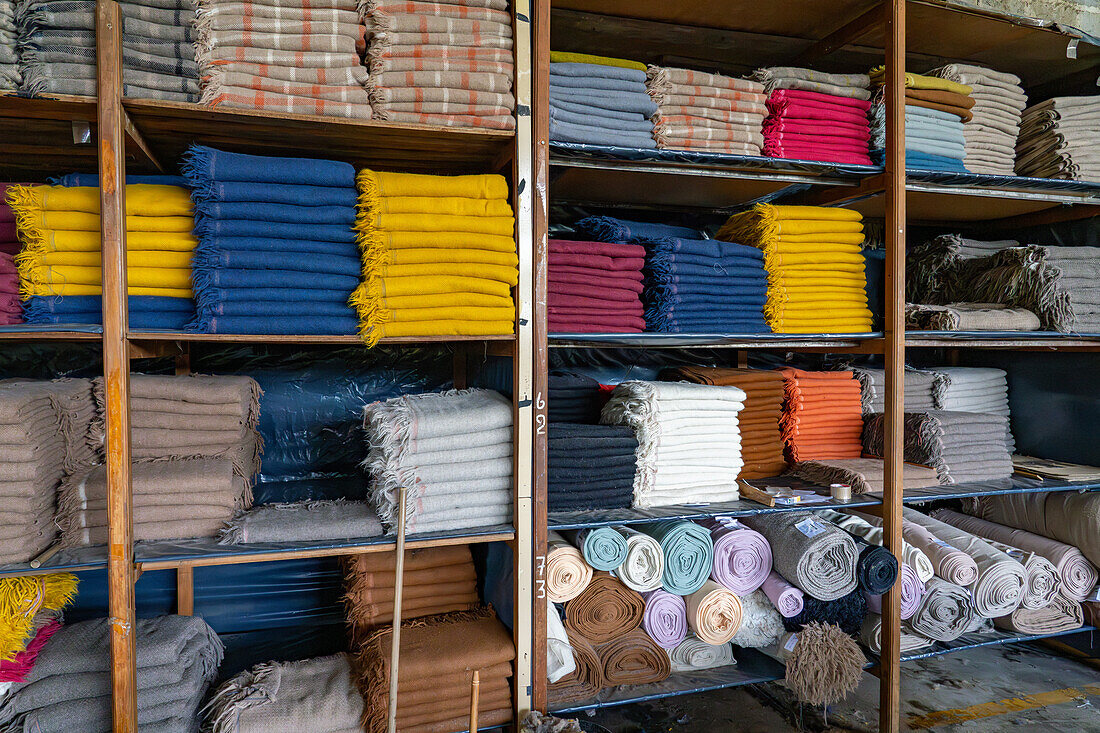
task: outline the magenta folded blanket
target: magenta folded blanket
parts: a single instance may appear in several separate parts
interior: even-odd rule
[[[646,633],[660,646],[665,649],[674,649],[686,638],[688,628],[686,603],[683,597],[659,589],[643,593],[645,604],[642,626]]]
[[[739,596],[748,595],[760,588],[770,574],[772,563],[772,553],[770,545],[763,535],[739,523],[735,518],[709,517],[694,521],[710,531],[713,544],[713,563],[710,577],[716,582]]]
[[[548,250],[551,255],[560,254],[599,255],[609,257],[636,258],[645,258],[645,248],[640,245],[598,242],[563,240],[550,239],[548,243]]]
[[[775,571],[771,571],[763,583],[761,588],[780,614],[786,618],[791,618],[801,613],[804,605],[803,592],[789,583]]]
[[[605,270],[610,270],[627,272],[636,271],[640,272],[644,265],[644,258],[590,253],[556,252],[552,250],[548,257],[548,263],[551,268],[564,267],[584,267]],[[605,245],[617,247],[625,245]]]
[[[551,332],[590,333],[641,333],[645,328],[645,318],[622,316],[612,316],[600,317],[586,316],[582,318],[572,317],[556,317],[549,319],[548,327]]]
[[[769,104],[769,111],[771,116],[784,119],[812,121],[833,121],[853,125],[859,125],[868,124],[867,116],[862,112],[851,110],[835,105],[813,102],[796,102],[785,100],[777,100]]]
[[[548,292],[552,294],[569,295],[618,301],[632,302],[639,299],[639,293],[629,289],[613,287],[594,286],[582,284],[574,284],[548,281]]]
[[[862,155],[850,152],[832,150],[825,146],[811,147],[798,147],[784,146],[765,141],[763,152],[769,157],[863,165],[871,165],[869,155]]]
[[[769,132],[764,135],[766,141],[786,147],[798,147],[819,148],[833,150],[840,152],[850,152],[854,154],[866,154],[868,149],[867,143],[852,137],[838,136],[831,135],[826,132],[820,134],[798,133],[775,133]]]
[[[831,105],[865,113],[871,109],[871,102],[867,100],[861,100],[848,97],[844,97],[817,92],[797,90],[778,89],[773,91],[767,101],[807,102]]]
[[[620,316],[636,316],[640,317],[644,315],[644,307],[639,303],[616,302],[610,301],[599,301],[599,305],[583,304],[575,301],[588,301],[592,299],[580,298],[572,298],[568,296],[555,296],[549,299],[549,313],[567,316],[572,315],[604,314]]]
[[[604,275],[593,275],[562,272],[551,267],[548,274],[548,282],[549,286],[560,285],[570,286],[575,285],[581,285],[599,288],[611,288],[632,291],[639,294],[643,291],[642,281],[625,277],[616,277],[610,274]]]
[[[604,309],[609,309],[615,312],[632,313],[636,304],[631,301],[613,301],[598,297],[579,296],[562,293],[548,293],[548,306],[553,307],[580,307]]]
[[[900,606],[902,620],[907,620],[916,613],[925,592],[925,586],[914,569],[910,565],[902,563],[900,567],[899,586],[901,593]],[[865,594],[868,612],[882,614],[882,595]]]
[[[862,124],[838,121],[826,121],[810,119],[796,119],[785,115],[768,118],[764,125],[764,132],[776,133],[818,134],[823,132],[835,136],[846,136],[863,140],[869,140],[870,136],[869,126],[865,120]]]

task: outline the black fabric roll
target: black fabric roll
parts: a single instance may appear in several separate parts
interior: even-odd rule
[[[805,594],[803,599],[804,603],[802,612],[792,618],[784,618],[784,626],[789,631],[800,631],[805,624],[817,622],[839,626],[846,633],[852,635],[859,634],[868,611],[863,590],[858,589],[833,601],[822,601]]]
[[[891,588],[896,581],[899,573],[899,565],[897,559],[884,547],[862,542],[856,569],[857,579],[860,589],[872,595],[881,595]]]

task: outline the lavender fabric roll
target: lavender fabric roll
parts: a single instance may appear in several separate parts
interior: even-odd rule
[[[740,596],[748,595],[760,588],[768,576],[772,565],[772,554],[770,545],[763,535],[746,527],[735,519],[719,517],[711,518],[707,517],[695,521],[710,531],[714,546],[714,557],[710,577],[716,582]]]
[[[676,648],[687,636],[687,607],[683,597],[660,590],[654,590],[642,594],[645,601],[645,609],[642,625],[647,634],[661,647],[668,650]]]
[[[902,621],[908,619],[917,611],[925,591],[925,585],[914,568],[904,562],[900,567],[899,586],[901,594],[900,605]],[[868,611],[877,614],[882,614],[882,595],[866,594]]]
[[[803,611],[803,592],[792,585],[776,572],[771,571],[762,585],[762,589],[772,603],[783,617],[792,618]]]

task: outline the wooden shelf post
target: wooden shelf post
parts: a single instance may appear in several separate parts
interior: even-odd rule
[[[113,0],[98,0],[96,21],[97,53],[98,136],[101,214],[103,353],[106,400],[106,454],[108,501],[108,585],[114,733],[137,733],[136,701],[135,608],[130,448],[128,319],[127,298],[125,189],[125,134],[122,105],[122,54],[120,6]]]

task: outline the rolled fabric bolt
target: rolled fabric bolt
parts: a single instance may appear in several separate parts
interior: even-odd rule
[[[618,568],[626,558],[627,546],[625,538],[612,527],[601,527],[564,533],[563,536],[580,549],[586,561],[596,570],[610,571]]]
[[[926,585],[926,591],[916,612],[908,621],[916,633],[935,640],[945,642],[953,641],[967,631],[977,617],[969,592],[964,588],[935,576]]]
[[[638,593],[629,589],[616,579],[604,572],[595,575],[586,590],[565,605],[565,625],[570,637],[575,633],[584,637],[595,645],[603,644],[618,635],[637,628],[641,625],[645,609],[645,602]]]
[[[831,510],[826,509],[818,511],[818,515],[854,535],[861,537],[871,544],[883,545],[883,531],[881,526],[872,523],[863,517],[844,514]],[[902,561],[915,569],[922,582],[926,582],[935,575],[935,569],[925,553],[908,542],[902,541]]]
[[[576,663],[573,650],[558,611],[553,603],[547,598],[547,678],[549,683],[555,683],[576,670]]]
[[[714,544],[713,561],[710,578],[739,596],[747,595],[760,588],[767,577],[772,564],[772,552],[767,540],[763,535],[746,527],[735,519],[718,517],[695,520],[699,524],[709,530]]]
[[[880,595],[890,589],[897,580],[899,569],[897,560],[886,547],[861,543],[859,558],[857,562],[857,575],[859,587],[868,594]]]
[[[903,563],[900,570],[899,579],[901,618],[903,620],[909,619],[916,611],[925,592],[925,586],[914,569],[910,565]],[[882,614],[882,594],[866,594],[868,609],[871,613]]]
[[[834,600],[850,593],[857,588],[856,574],[857,548],[851,535],[808,512],[784,512],[744,517],[745,524],[764,535],[773,548],[773,567],[789,581],[808,594],[825,601]]]
[[[580,551],[568,542],[556,532],[550,531],[548,535],[548,547],[545,572],[547,595],[552,602],[564,603],[576,597],[587,587],[592,578],[592,569],[584,559]]]
[[[776,572],[771,571],[762,585],[762,589],[782,616],[786,618],[797,616],[803,610],[803,593],[788,582]]]
[[[663,552],[660,543],[652,537],[625,526],[614,528],[625,538],[627,545],[627,554],[625,560],[613,573],[628,587],[639,592],[653,591],[661,587],[665,564]]]
[[[711,580],[707,580],[702,587],[686,599],[689,626],[698,638],[707,643],[718,644],[729,642],[737,632],[742,618],[742,609],[740,601],[732,592]]]
[[[717,645],[708,644],[693,636],[688,636],[674,649],[670,652],[671,668],[673,672],[685,672],[708,669],[737,664],[732,645],[728,643]]]
[[[701,588],[708,578],[713,563],[713,543],[706,529],[692,522],[684,520],[667,520],[641,526],[640,531],[653,537],[660,543],[665,560],[662,588],[668,592],[678,595],[689,595]]]
[[[903,539],[924,552],[933,565],[937,576],[950,583],[961,586],[968,586],[978,578],[978,570],[974,559],[957,548],[938,538],[924,527],[914,522],[902,520]],[[881,519],[859,512],[851,513],[873,524],[881,525]]]
[[[687,635],[687,607],[683,597],[660,590],[654,590],[642,594],[645,601],[645,612],[642,625],[647,634],[662,648],[673,649],[682,642]]]
[[[1049,560],[1034,553],[1028,553],[1001,543],[990,541],[992,546],[1008,555],[1022,564],[1027,575],[1020,607],[1030,611],[1041,610],[1052,604],[1059,593],[1062,585],[1057,568]]]

